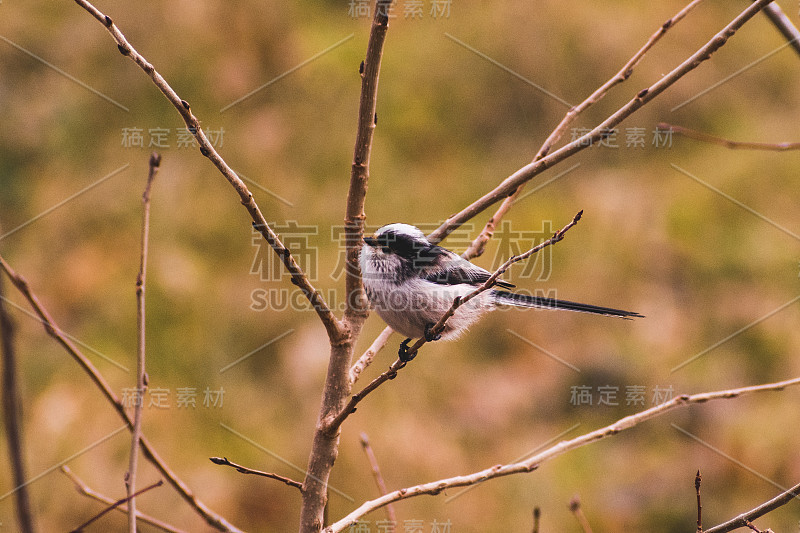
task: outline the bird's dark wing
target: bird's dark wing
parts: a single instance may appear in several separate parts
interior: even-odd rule
[[[425,252],[425,260],[421,266],[420,272],[425,280],[442,285],[466,284],[476,286],[483,284],[491,277],[491,273],[484,269],[462,258],[456,254],[439,246],[435,246]],[[505,288],[513,288],[514,284],[501,280],[497,280],[496,285]]]

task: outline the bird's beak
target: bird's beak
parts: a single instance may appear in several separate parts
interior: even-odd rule
[[[371,237],[364,237],[363,240],[366,245],[373,247],[377,247],[378,245],[377,240]]]

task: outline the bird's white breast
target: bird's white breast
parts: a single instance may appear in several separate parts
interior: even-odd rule
[[[391,254],[386,254],[365,245],[362,249],[360,260],[365,290],[372,306],[378,314],[392,329],[410,338],[418,338],[424,335],[426,325],[433,325],[447,312],[456,297],[463,297],[474,291],[475,287],[467,284],[444,285],[435,283],[416,277],[405,279],[398,279],[396,273],[400,271],[401,259]],[[459,308],[453,317],[448,320],[442,338],[453,338],[462,332],[485,312],[493,307],[493,300],[488,293],[483,293]]]

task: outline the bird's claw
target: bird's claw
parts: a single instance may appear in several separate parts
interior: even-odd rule
[[[424,337],[427,342],[431,342],[439,340],[442,338],[442,334],[433,334],[431,331],[435,324],[430,323],[425,325]]]
[[[409,348],[408,344],[412,339],[407,337],[401,344],[398,353],[399,358],[402,362],[406,363],[412,360],[417,354],[415,351],[413,354],[409,353]]]

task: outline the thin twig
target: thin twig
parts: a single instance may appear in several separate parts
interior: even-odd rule
[[[233,462],[224,457],[210,457],[210,461],[215,464],[225,466],[229,466],[244,474],[250,474],[270,478],[281,482],[287,485],[298,489],[302,491],[302,483],[277,474],[251,469]]]
[[[532,533],[539,533],[540,523],[540,518],[541,512],[540,508],[537,506],[533,508],[533,524]]]
[[[748,393],[771,391],[780,391],[791,386],[800,385],[800,377],[780,382],[690,395],[682,395],[643,411],[623,418],[607,426],[566,441],[562,441],[547,449],[520,462],[494,466],[471,474],[443,479],[394,491],[382,497],[366,502],[346,516],[325,529],[325,533],[338,533],[348,528],[366,514],[394,502],[426,494],[435,495],[454,487],[469,486],[484,482],[490,479],[521,473],[528,473],[537,469],[545,462],[573,450],[617,434],[679,407],[716,400],[735,398]],[[705,533],[720,533],[710,530]]]
[[[574,226],[581,218],[583,210],[575,215],[572,221],[548,239],[520,255],[511,257],[502,265],[480,286],[466,296],[455,298],[450,308],[430,330],[430,334],[435,336],[443,331],[446,323],[455,313],[459,307],[494,286],[497,280],[511,265],[527,258],[544,248],[561,241],[568,230]],[[406,366],[407,361],[397,359],[387,370],[376,378],[360,391],[352,396],[343,409],[330,422],[326,429],[327,433],[335,433],[347,417],[355,411],[358,403],[385,382],[395,378],[398,371]],[[419,338],[407,351],[410,360],[427,341],[423,338]]]
[[[388,492],[386,486],[384,479],[381,472],[379,464],[370,443],[368,435],[363,432],[360,435],[360,440],[371,469],[374,478],[379,491],[380,495],[384,495]],[[389,531],[394,531],[397,523],[396,515],[393,504],[386,505],[387,518],[390,523],[390,527]]]
[[[546,156],[519,169],[482,197],[449,218],[427,238],[432,242],[438,243],[454,230],[495,203],[504,199],[510,195],[521,185],[529,181],[549,168],[605,138],[625,119],[673,85],[684,76],[696,68],[727,43],[730,38],[772,0],[756,0],[706,43],[682,63],[649,87],[641,90],[628,102],[589,132]]]
[[[127,496],[116,501],[106,508],[82,524],[71,531],[71,533],[81,533],[85,528],[116,508],[129,501],[130,497]],[[163,480],[160,480],[138,491],[133,494],[134,497],[142,494],[150,490],[154,489],[163,485]]]
[[[9,315],[6,307],[2,280],[0,277],[0,337],[2,337],[2,396],[3,419],[7,435],[9,458],[11,466],[13,486],[18,487],[15,494],[15,503],[17,518],[20,529],[23,533],[30,533],[34,532],[33,516],[31,512],[30,499],[27,486],[23,454],[22,431],[20,421],[22,405],[20,392],[17,382],[17,370],[15,344],[15,326]]]
[[[628,61],[619,71],[578,105],[571,108],[541,146],[532,161],[535,162],[545,157],[561,138],[571,123],[585,110],[605,97],[613,87],[629,79],[635,68],[647,53],[661,38],[666,32],[681,20],[695,7],[704,0],[693,0],[676,14],[661,25],[651,36],[648,40]],[[495,229],[510,209],[524,189],[524,182],[511,195],[504,199],[496,211],[486,224],[481,232],[462,255],[467,260],[483,255],[486,245],[493,235]]]
[[[700,470],[698,470],[695,479],[695,483],[697,506],[697,533],[703,533],[702,524],[702,511],[700,490],[701,484],[701,477]]]
[[[61,470],[74,484],[79,493],[107,505],[112,505],[117,501],[109,497],[99,493],[90,487],[81,479],[66,465],[62,465]],[[138,519],[155,527],[169,533],[186,533],[186,532],[162,521],[141,512],[137,510],[137,515]],[[122,505],[115,508],[118,512],[127,513],[127,506]]]
[[[745,513],[742,514],[728,521],[706,530],[704,533],[725,533],[742,527],[746,527],[747,523],[760,517],[788,503],[796,498],[800,498],[800,484],[797,484],[774,498]]]
[[[47,333],[57,341],[88,375],[124,422],[132,429],[133,422],[127,413],[121,401],[100,372],[94,365],[61,330],[41,303],[36,295],[32,291],[26,279],[11,268],[0,254],[0,267],[27,300],[35,312]],[[190,506],[212,526],[222,531],[240,532],[240,530],[231,524],[224,518],[213,511],[195,496],[192,490],[177,476],[157,453],[143,434],[140,441],[144,455],[159,471]]]
[[[136,280],[137,326],[138,333],[137,348],[137,366],[136,391],[134,406],[134,421],[131,436],[131,447],[126,482],[128,497],[129,533],[137,533],[136,521],[137,515],[135,499],[135,489],[141,434],[143,399],[147,385],[146,381],[145,352],[145,297],[147,262],[149,246],[150,202],[152,184],[160,166],[161,156],[154,151],[150,156],[148,177],[142,198],[143,208],[140,260],[140,267]]]
[[[765,143],[761,142],[751,142],[735,141],[715,136],[695,130],[679,126],[666,123],[657,123],[657,129],[671,132],[692,139],[703,142],[719,145],[731,149],[742,149],[772,151],[787,151],[800,149],[800,142]]]
[[[796,52],[800,55],[800,32],[797,28],[783,11],[777,3],[773,2],[764,9],[764,13],[791,45]]]
[[[370,365],[377,354],[387,343],[393,331],[388,325],[376,338],[370,346],[350,369],[349,376],[351,385],[355,384],[363,371]]]
[[[574,515],[584,533],[592,533],[591,527],[585,515],[582,510],[581,503],[579,496],[575,495],[569,502],[569,508],[570,512]]]
[[[188,131],[192,133],[198,144],[200,152],[212,162],[237,192],[242,203],[248,211],[253,221],[253,227],[259,231],[281,260],[291,275],[292,283],[299,287],[319,316],[331,340],[338,343],[346,333],[319,291],[314,288],[307,276],[297,263],[289,250],[268,224],[254,198],[245,184],[218,153],[201,128],[200,122],[193,114],[189,103],[181,98],[155,69],[129,42],[110,17],[104,14],[86,0],[75,0],[76,3],[88,12],[105,27],[117,44],[118,49],[124,56],[128,57],[142,69],[180,114],[186,124]]]

